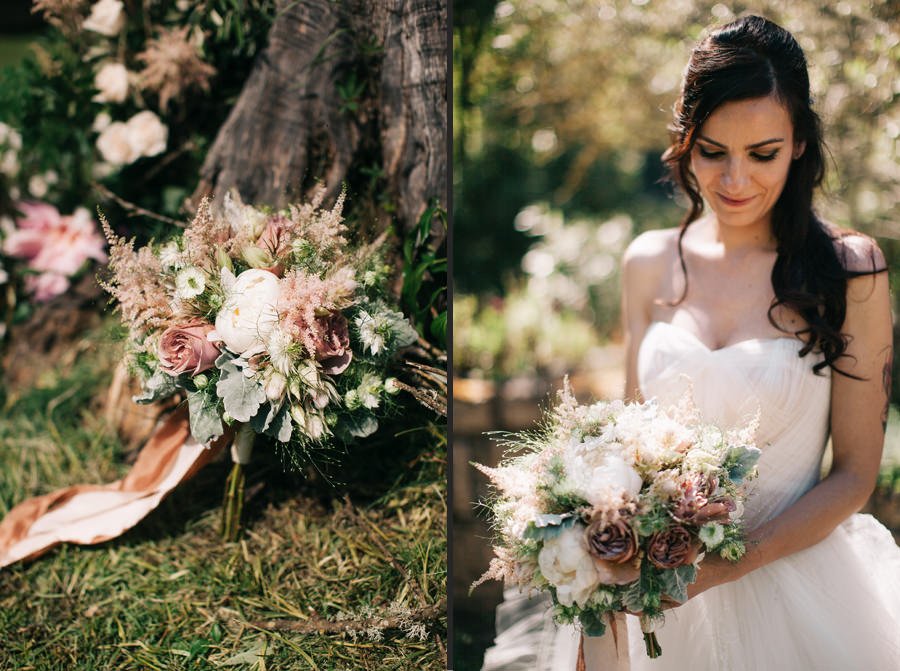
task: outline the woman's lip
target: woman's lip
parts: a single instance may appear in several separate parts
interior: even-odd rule
[[[718,195],[723,202],[728,205],[733,206],[741,206],[747,203],[752,200],[755,196],[750,197],[742,199],[736,199],[730,198],[720,193],[716,195]]]

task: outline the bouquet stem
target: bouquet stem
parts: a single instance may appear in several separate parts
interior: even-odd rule
[[[245,478],[243,467],[250,459],[255,435],[251,426],[247,424],[241,424],[237,429],[231,449],[231,453],[234,464],[226,481],[221,520],[221,537],[226,541],[236,541],[240,531],[244,500]]]
[[[647,655],[651,658],[656,658],[661,655],[662,651],[655,632],[651,632],[649,633],[644,633],[644,637]]]

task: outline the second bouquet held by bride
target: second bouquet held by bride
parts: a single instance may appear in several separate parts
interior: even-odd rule
[[[759,451],[754,444],[755,422],[728,430],[700,423],[688,399],[679,407],[663,408],[653,401],[640,404],[617,401],[578,405],[567,385],[541,430],[507,436],[503,441],[510,454],[497,468],[475,465],[490,478],[496,495],[488,507],[497,536],[496,557],[480,581],[494,579],[551,593],[554,618],[560,623],[579,623],[584,635],[601,636],[616,612],[640,613],[648,656],[656,657],[662,654],[653,630],[660,623],[667,600],[682,602],[687,599],[687,586],[696,579],[697,567],[708,551],[736,562],[744,553],[741,523],[746,482],[755,476]]]
[[[389,273],[377,243],[359,248],[349,245],[341,215],[343,197],[330,209],[322,208],[323,189],[310,202],[276,212],[257,209],[227,195],[219,213],[204,200],[193,222],[175,239],[134,250],[133,244],[116,236],[105,220],[103,225],[110,242],[110,276],[104,287],[115,297],[128,332],[127,351],[132,370],[141,378],[143,393],[136,401],[153,402],[183,389],[187,396],[191,434],[200,444],[208,444],[232,429],[234,469],[226,490],[224,536],[234,538],[239,517],[243,463],[247,463],[255,435],[265,434],[299,455],[337,440],[347,442],[374,433],[388,397],[401,389],[396,380],[386,375],[391,357],[397,349],[417,341],[417,332],[401,313],[392,307],[386,285]]]

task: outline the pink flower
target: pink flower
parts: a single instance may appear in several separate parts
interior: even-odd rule
[[[86,209],[78,208],[73,215],[61,216],[56,208],[46,203],[25,203],[16,205],[24,216],[16,220],[17,229],[8,235],[3,245],[3,251],[10,256],[26,259],[28,267],[32,270],[51,273],[62,276],[70,276],[77,272],[86,260],[90,258],[103,262],[107,260],[103,238],[99,235],[95,223]]]
[[[352,357],[349,340],[348,324],[346,318],[339,312],[333,312],[327,316],[315,318],[314,336],[315,340],[315,357],[322,365],[325,373],[333,375],[342,373],[350,364]]]
[[[33,297],[37,302],[46,302],[65,292],[71,284],[65,276],[54,273],[46,272],[38,275],[30,275],[25,278],[25,288]]]
[[[180,327],[169,327],[162,334],[159,346],[159,357],[162,369],[170,375],[177,376],[186,372],[193,376],[212,367],[220,352],[218,348],[205,337],[214,328],[211,324],[196,322]]]

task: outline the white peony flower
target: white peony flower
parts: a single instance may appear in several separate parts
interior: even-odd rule
[[[568,450],[563,457],[567,477],[574,491],[593,506],[603,509],[607,509],[624,501],[636,498],[642,487],[642,477],[621,455],[605,453],[594,447],[588,454],[601,454],[600,458],[585,459],[581,453]]]
[[[96,146],[104,161],[115,166],[120,166],[129,164],[136,160],[140,155],[131,142],[129,129],[124,122],[113,122],[104,128],[97,139]]]
[[[168,133],[168,129],[153,112],[146,110],[135,114],[126,124],[128,132],[128,139],[137,155],[148,157],[162,153],[166,148]]]
[[[111,37],[117,35],[124,27],[126,19],[123,2],[119,0],[100,0],[92,6],[90,14],[83,24],[84,29],[96,32],[105,36]]]
[[[101,103],[121,103],[125,101],[127,96],[129,85],[128,72],[124,64],[109,62],[99,68],[94,79],[94,87],[99,91],[91,100]]]
[[[202,271],[194,267],[190,267],[182,269],[178,272],[175,279],[176,289],[176,298],[184,300],[188,300],[202,294],[205,289],[205,278]]]
[[[279,278],[272,273],[258,269],[250,269],[239,274],[227,292],[225,302],[216,317],[215,329],[218,336],[232,352],[240,354],[254,346],[265,343],[278,321],[277,305],[280,291]]]
[[[585,546],[583,537],[585,526],[577,524],[572,527],[565,529],[556,537],[546,540],[537,557],[542,576],[556,587],[558,601],[565,606],[579,605],[583,607],[599,584],[600,578],[593,561]]]

